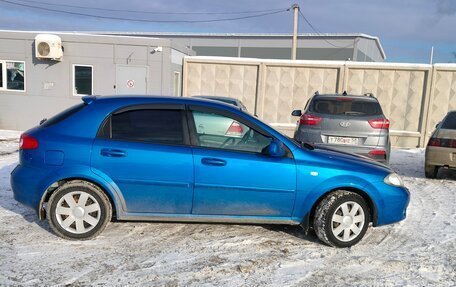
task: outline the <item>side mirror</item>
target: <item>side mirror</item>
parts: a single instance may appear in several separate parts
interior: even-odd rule
[[[265,149],[267,150],[264,152],[268,155],[272,157],[282,157],[286,154],[285,149],[283,143],[279,141],[275,140],[273,140]]]
[[[293,110],[291,114],[293,116],[301,116],[302,114],[301,110]]]
[[[435,127],[435,128],[439,128],[438,127],[441,122],[438,122]]]

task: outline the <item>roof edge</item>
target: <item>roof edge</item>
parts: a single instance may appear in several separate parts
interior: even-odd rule
[[[239,37],[292,37],[292,33],[199,33],[189,32],[191,33],[183,32],[130,32],[102,31],[94,31],[90,33],[112,35],[117,35],[121,34],[124,35],[149,36],[153,37],[154,36],[166,37],[167,36],[172,37],[174,36],[181,37]],[[363,38],[373,40],[375,41],[380,52],[382,56],[383,60],[386,60],[386,54],[381,44],[379,37],[363,33],[299,33],[297,38],[302,37],[322,38],[327,37],[340,37]]]

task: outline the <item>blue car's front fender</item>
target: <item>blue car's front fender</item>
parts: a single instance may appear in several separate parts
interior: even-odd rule
[[[406,218],[406,212],[410,199],[410,193],[406,187],[399,187],[386,184],[382,181],[374,181],[372,182],[368,182],[364,188],[367,191],[372,195],[372,200],[377,206],[377,217],[373,225],[376,226],[384,225],[397,222]]]
[[[355,176],[339,175],[341,176],[329,177],[320,181],[314,177],[309,177],[308,180],[304,180],[302,184],[298,184],[298,189],[295,208],[294,208],[293,217],[302,218],[303,223],[304,225],[308,224],[310,214],[316,203],[320,201],[320,199],[330,192],[337,190],[356,190],[361,192],[370,198],[372,204],[374,225],[376,224],[378,205],[381,200],[378,190],[369,186],[369,182],[362,178]],[[312,187],[308,186],[312,181]]]

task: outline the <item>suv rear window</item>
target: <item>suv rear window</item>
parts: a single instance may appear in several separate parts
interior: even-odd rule
[[[85,107],[88,105],[84,103],[80,103],[71,107],[52,117],[46,120],[42,125],[42,126],[46,127],[57,124],[58,123],[69,117],[74,114],[80,111]]]
[[[379,103],[375,101],[359,99],[348,98],[344,98],[330,98],[316,99],[311,102],[309,109],[309,111],[321,114],[332,115],[342,115],[363,116],[367,116],[382,115],[382,111]]]
[[[456,129],[456,112],[452,112],[450,113],[449,113],[442,125],[441,128],[444,129]]]
[[[147,109],[142,110],[134,110],[112,115],[111,122],[111,138],[114,139],[136,141],[175,144],[184,144],[183,127],[183,119],[181,110],[169,110]]]

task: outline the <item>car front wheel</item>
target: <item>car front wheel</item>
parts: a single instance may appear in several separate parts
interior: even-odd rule
[[[317,235],[320,240],[329,245],[337,247],[349,247],[357,243],[362,239],[366,232],[369,224],[369,209],[364,199],[359,195],[353,192],[339,190],[331,193],[319,203],[315,211],[314,224],[314,228]]]
[[[111,218],[112,210],[109,200],[105,194],[96,186],[88,182],[82,181],[71,181],[58,188],[50,197],[47,207],[47,215],[48,221],[53,231],[62,238],[78,240],[90,239],[95,237],[102,232],[107,225]]]

